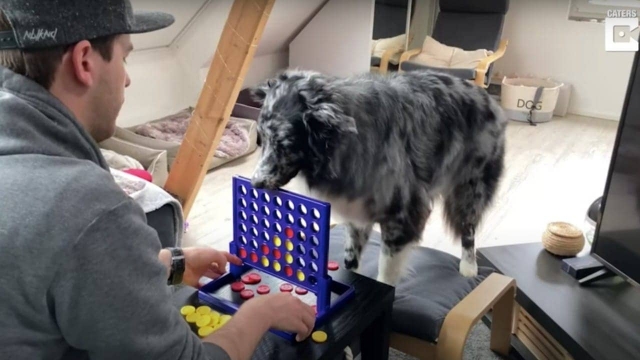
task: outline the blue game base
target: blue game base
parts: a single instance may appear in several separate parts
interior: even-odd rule
[[[316,327],[321,326],[334,312],[355,295],[354,288],[333,280],[328,273],[328,265],[330,204],[284,190],[274,190],[254,189],[248,179],[236,176],[233,180],[233,238],[229,245],[229,252],[240,257],[245,265],[239,266],[231,264],[229,273],[207,284],[201,288],[198,295],[201,300],[217,310],[234,314],[244,302],[239,293],[229,289],[232,283],[241,280],[241,276],[250,272],[260,273],[262,280],[259,285],[268,285],[272,291],[280,291],[280,285],[285,283],[308,290],[306,295],[292,294],[299,297],[308,304],[317,306]],[[295,341],[295,334],[274,330],[270,331],[290,341]],[[244,285],[254,291],[254,296],[262,296],[253,288],[258,285]]]
[[[199,300],[217,311],[231,314],[235,314],[243,303],[250,300],[242,299],[239,292],[235,292],[230,289],[230,285],[237,281],[241,281],[240,277],[236,277],[231,273],[227,273],[221,277],[208,283],[201,287],[198,293]],[[353,287],[334,280],[331,283],[331,306],[323,312],[318,309],[316,317],[315,328],[321,327],[328,319],[355,295],[355,291]],[[271,293],[280,291],[280,285],[286,283],[293,285],[295,290],[295,285],[272,276],[250,266],[246,265],[243,267],[244,271],[241,276],[251,273],[257,273],[262,277],[262,281],[258,284],[254,285],[249,285],[245,284],[245,288],[254,290],[254,298],[265,295],[259,295],[255,289],[260,285],[267,285],[271,288]],[[310,292],[304,295],[297,294],[294,289],[291,296],[296,296],[309,305],[315,305],[315,295]],[[270,332],[292,342],[295,341],[296,334],[277,330],[271,328]]]

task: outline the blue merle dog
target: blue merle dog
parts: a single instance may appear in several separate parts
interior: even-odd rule
[[[475,232],[493,198],[503,171],[506,119],[500,106],[481,88],[469,82],[442,73],[418,71],[381,75],[368,73],[345,78],[330,77],[313,71],[287,70],[253,89],[254,98],[263,105],[257,124],[263,151],[252,177],[252,184],[258,188],[275,189],[285,185],[297,175],[303,179],[313,196],[331,203],[334,210],[347,220],[350,236],[345,245],[345,268],[357,271],[362,251],[368,240],[374,224],[380,224],[382,239],[377,280],[395,286],[402,273],[404,264],[413,246],[418,244],[437,197],[443,197],[445,221],[463,247],[459,272],[468,278],[477,275],[474,241]]]

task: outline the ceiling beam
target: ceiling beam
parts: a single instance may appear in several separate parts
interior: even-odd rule
[[[275,0],[235,0],[228,16],[199,99],[165,185],[165,189],[182,203],[185,218],[187,217],[193,205],[215,151],[218,146],[244,81],[247,72],[254,57],[257,47],[274,4]]]

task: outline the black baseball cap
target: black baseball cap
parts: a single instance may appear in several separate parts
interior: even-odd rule
[[[19,49],[26,50],[68,45],[84,40],[89,40],[105,36],[124,34],[136,34],[149,32],[165,28],[173,24],[175,20],[172,15],[160,12],[134,11],[129,0],[0,0],[0,7],[12,26],[12,31],[0,31],[0,49]]]

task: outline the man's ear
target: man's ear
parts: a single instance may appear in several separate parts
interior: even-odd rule
[[[268,93],[277,83],[276,79],[272,78],[265,81],[252,88],[250,91],[251,96],[253,100],[262,105]]]
[[[79,82],[84,86],[89,86],[93,85],[96,68],[92,54],[92,47],[89,41],[83,40],[72,47],[69,53],[70,67],[75,78]]]

